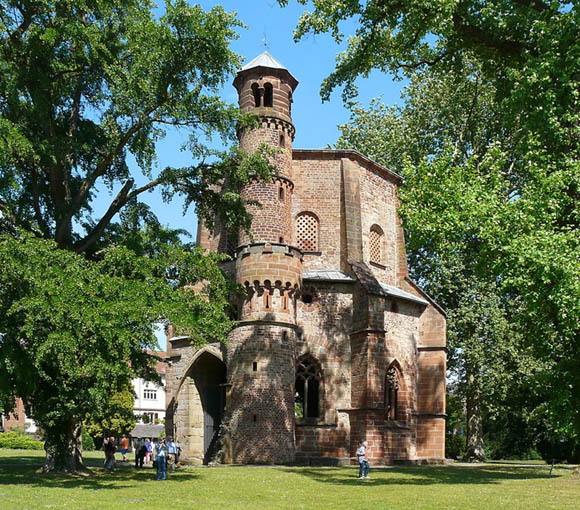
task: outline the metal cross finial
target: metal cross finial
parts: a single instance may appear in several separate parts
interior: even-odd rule
[[[263,35],[262,42],[266,51],[269,50],[269,44],[267,38],[267,34],[265,30],[263,33]]]

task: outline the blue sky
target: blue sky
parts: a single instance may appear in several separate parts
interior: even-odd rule
[[[293,40],[293,31],[305,7],[292,0],[287,8],[281,8],[275,0],[228,0],[220,2],[206,0],[199,2],[205,10],[221,4],[227,12],[238,12],[238,17],[248,28],[239,30],[240,38],[232,43],[232,49],[248,61],[264,51],[264,36],[267,41],[269,52],[284,65],[300,82],[294,96],[293,119],[296,130],[295,148],[321,148],[334,143],[338,137],[337,125],[348,121],[348,113],[343,106],[339,90],[335,91],[330,101],[322,104],[319,93],[321,81],[334,69],[335,55],[342,49],[327,35],[307,37],[297,44]],[[158,193],[154,192],[141,197],[152,208],[163,224],[189,231],[195,240],[197,221],[194,211],[190,210],[186,216],[182,216],[182,201],[177,199],[168,204],[163,203]],[[392,77],[375,71],[369,78],[359,80],[359,100],[366,105],[372,97],[382,96],[385,103],[392,104],[399,100],[402,83],[393,81]],[[193,162],[187,153],[179,150],[187,138],[187,133],[172,132],[158,144],[158,168],[186,165]],[[103,213],[112,198],[105,190],[98,198],[95,204],[95,214]],[[222,99],[237,104],[237,94],[231,83],[234,76],[221,92]],[[354,32],[354,24],[345,24],[344,29],[346,36]],[[137,180],[137,184],[148,182],[143,178]],[[137,168],[135,174],[140,174]]]

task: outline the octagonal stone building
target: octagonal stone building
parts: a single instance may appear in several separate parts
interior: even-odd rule
[[[176,437],[182,448],[182,462],[201,465],[214,459],[227,463],[301,463],[338,465],[352,463],[359,440],[368,439],[370,460],[376,465],[400,462],[441,462],[444,458],[446,342],[446,314],[409,278],[402,227],[398,215],[397,187],[402,178],[353,150],[303,150],[292,148],[295,130],[290,112],[297,79],[266,51],[240,69],[234,81],[241,110],[257,115],[259,126],[239,133],[240,146],[250,152],[263,143],[281,150],[275,157],[276,175],[267,183],[254,178],[240,191],[245,198],[260,201],[261,208],[253,207],[252,237],[226,231],[218,225],[211,233],[200,223],[197,242],[201,247],[231,254],[234,260],[225,267],[247,291],[237,304],[238,320],[225,345],[213,344],[196,349],[187,338],[170,334],[167,357],[167,433]]]

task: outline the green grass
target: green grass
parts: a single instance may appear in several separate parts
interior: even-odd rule
[[[517,466],[504,465],[399,467],[371,470],[371,480],[356,480],[354,468],[225,467],[207,468],[183,468],[170,476],[167,482],[155,482],[152,468],[136,470],[129,466],[121,468],[111,475],[103,473],[101,452],[88,452],[86,461],[95,473],[87,478],[58,475],[40,475],[35,472],[41,464],[41,452],[0,450],[0,506],[1,510],[74,509],[113,509],[136,510],[171,509],[331,509],[335,510],[438,509],[559,509],[578,508],[580,493],[580,477],[564,466],[556,467],[551,478],[547,465]]]

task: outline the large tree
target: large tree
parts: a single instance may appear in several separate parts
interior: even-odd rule
[[[224,225],[247,226],[250,219],[237,189],[253,172],[267,178],[271,169],[262,151],[249,156],[235,147],[220,153],[207,148],[212,135],[221,137],[226,146],[235,140],[236,129],[255,120],[240,114],[237,107],[219,100],[219,88],[241,64],[241,58],[229,49],[242,23],[218,6],[207,12],[182,0],[166,1],[162,14],[149,0],[8,0],[0,4],[0,234],[0,337],[0,389],[6,409],[14,395],[22,397],[30,414],[46,433],[47,469],[76,470],[80,465],[80,425],[87,416],[106,416],[110,397],[125,389],[135,375],[152,376],[149,358],[143,353],[154,346],[153,322],[171,321],[195,342],[223,340],[229,326],[227,303],[231,288],[217,266],[217,260],[181,243],[179,233],[162,227],[142,198],[155,189],[168,201],[179,193],[187,207],[194,203],[199,216],[209,221],[217,214]],[[179,131],[195,162],[186,168],[171,168],[157,159],[156,144],[168,131]],[[203,289],[199,297],[190,290]]]
[[[484,456],[484,425],[487,417],[493,418],[505,409],[505,395],[517,389],[530,371],[523,368],[534,363],[523,346],[517,323],[511,322],[515,316],[512,304],[495,283],[495,275],[487,270],[487,252],[481,250],[481,242],[470,221],[463,221],[467,214],[473,214],[470,198],[473,194],[457,188],[466,175],[451,174],[453,178],[440,180],[418,180],[415,176],[427,166],[427,171],[434,173],[451,165],[462,168],[476,158],[483,160],[499,139],[508,147],[510,138],[499,122],[493,90],[483,77],[477,65],[471,63],[458,73],[415,72],[403,92],[403,105],[389,108],[376,99],[366,108],[357,103],[350,103],[351,115],[350,121],[340,127],[341,135],[335,147],[357,149],[384,165],[406,175],[413,184],[403,186],[405,225],[409,234],[408,250],[412,275],[448,311],[448,365],[455,395],[463,400],[466,408],[467,447],[464,455],[471,460],[481,460]],[[413,204],[438,195],[440,191],[434,187],[440,184],[443,189],[450,187],[457,191],[454,209],[457,217],[453,217],[453,237],[435,235],[441,217],[437,214],[413,214]]]
[[[45,469],[73,471],[81,467],[82,459],[80,435],[83,419],[110,417],[116,395],[126,389],[136,375],[151,379],[154,368],[153,360],[146,350],[156,347],[152,324],[159,320],[171,320],[197,344],[224,339],[231,324],[227,311],[231,288],[217,264],[218,256],[208,256],[197,250],[187,251],[175,246],[164,247],[156,256],[141,257],[122,246],[103,249],[100,261],[92,261],[70,251],[59,249],[54,241],[42,240],[23,233],[18,239],[11,235],[0,237],[0,357],[0,392],[6,407],[11,395],[16,394],[24,400],[27,412],[43,429],[47,455]],[[202,292],[194,292],[191,287],[201,283]]]
[[[428,248],[431,238],[450,249],[468,224],[486,261],[486,268],[503,295],[511,296],[518,306],[517,320],[525,328],[524,339],[548,365],[544,380],[552,390],[544,413],[554,433],[580,433],[580,153],[579,93],[580,87],[580,10],[576,2],[529,0],[437,0],[431,1],[339,0],[331,2],[314,0],[314,11],[303,14],[296,32],[297,39],[308,33],[331,32],[337,41],[342,41],[341,22],[352,18],[356,21],[357,30],[348,41],[346,51],[339,56],[335,71],[323,83],[322,96],[325,100],[336,86],[344,85],[346,99],[356,91],[355,80],[376,68],[402,76],[417,72],[457,73],[475,61],[485,82],[493,90],[494,116],[507,138],[499,138],[483,158],[475,152],[459,162],[452,147],[437,159],[428,160],[406,173],[408,189],[414,186],[421,191],[406,201],[406,219],[417,225],[427,217],[434,221],[409,234]]]
[[[187,205],[196,202],[199,216],[209,218],[220,205],[228,204],[238,216],[244,215],[242,201],[235,192],[237,187],[242,155],[236,150],[218,164],[210,164],[213,155],[204,143],[211,134],[219,134],[226,142],[235,140],[236,123],[251,121],[241,116],[237,107],[225,103],[218,98],[219,88],[241,64],[240,57],[231,51],[229,45],[242,23],[218,6],[205,13],[200,6],[189,7],[184,0],[166,1],[164,14],[156,18],[149,0],[119,0],[70,2],[65,0],[4,1],[0,5],[0,169],[0,208],[20,225],[47,239],[54,239],[60,247],[80,252],[93,252],[113,218],[129,203],[142,197],[144,193],[160,188],[168,200],[175,192],[183,194]],[[190,137],[186,145],[198,163],[186,168],[166,168],[157,173],[156,142],[165,135],[167,129],[179,129]],[[111,191],[112,197],[103,214],[95,217],[91,206],[96,198],[103,199],[102,188]],[[145,179],[137,186],[138,178],[128,165],[129,154]],[[230,188],[223,189],[223,178],[228,176]],[[215,183],[222,183],[222,193],[216,192]]]

